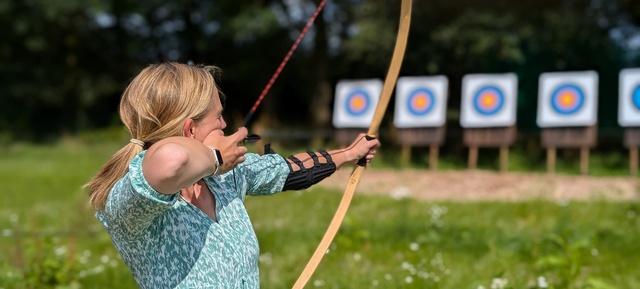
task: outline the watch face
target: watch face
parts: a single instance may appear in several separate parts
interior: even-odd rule
[[[222,165],[223,163],[223,161],[220,151],[216,149],[214,149],[215,155],[216,153],[216,158],[218,162],[218,165]]]

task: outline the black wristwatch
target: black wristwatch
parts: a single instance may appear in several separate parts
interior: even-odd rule
[[[214,148],[211,148],[212,151],[214,156],[216,168],[215,167],[214,172],[212,175],[216,175],[219,171],[224,162],[221,154],[219,150]]]

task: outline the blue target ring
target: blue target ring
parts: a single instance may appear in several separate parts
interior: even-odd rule
[[[490,116],[494,115],[500,111],[504,105],[505,101],[504,93],[498,86],[489,85],[483,86],[477,90],[473,97],[473,105],[476,111],[481,114],[486,116]]]
[[[433,91],[425,87],[421,87],[414,90],[410,93],[406,103],[408,111],[415,116],[424,116],[430,113],[434,109],[436,101]]]
[[[636,85],[632,92],[631,98],[632,96],[632,102],[634,106],[637,110],[640,110],[640,84]]]
[[[583,89],[577,85],[573,84],[561,84],[554,89],[551,95],[551,99],[550,99],[552,107],[557,113],[564,115],[571,115],[579,111],[583,107],[585,100],[585,95]]]
[[[360,88],[356,88],[348,94],[345,100],[345,106],[347,111],[350,115],[357,116],[361,116],[366,113],[371,105],[371,98],[366,90]]]

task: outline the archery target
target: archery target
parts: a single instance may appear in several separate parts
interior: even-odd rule
[[[477,90],[473,97],[473,106],[476,112],[485,115],[490,116],[499,113],[503,106],[505,101],[504,93],[499,87],[492,85],[486,85]]]
[[[514,73],[506,74],[474,74],[466,75],[463,79],[463,95],[461,111],[461,126],[465,128],[496,127],[503,127],[515,125],[516,119],[517,78]]]
[[[336,128],[364,128],[368,127],[372,119],[383,85],[382,81],[377,79],[370,80],[348,80],[339,81],[336,87],[336,97],[334,107],[333,123]]]
[[[360,116],[366,113],[371,105],[371,98],[369,94],[365,89],[359,88],[355,88],[348,94],[345,100],[345,104],[344,105],[349,115],[355,117]]]
[[[435,127],[442,126],[445,122],[448,79],[444,76],[435,76],[431,77],[402,77],[398,79],[394,119],[394,125],[399,128],[426,127]]]
[[[597,95],[597,88],[598,74],[592,71],[574,72],[545,73],[540,76],[539,90],[538,113],[537,122],[540,127],[588,126],[593,125],[597,122],[596,117]]]
[[[640,69],[625,69],[621,71],[619,78],[619,96],[618,119],[620,125],[624,127],[640,127]]]

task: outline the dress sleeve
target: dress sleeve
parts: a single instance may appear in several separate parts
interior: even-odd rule
[[[146,151],[143,151],[134,157],[130,163],[129,170],[125,176],[117,182],[111,191],[106,204],[104,213],[116,228],[126,234],[138,234],[150,226],[154,219],[161,215],[167,210],[173,206],[177,199],[178,194],[163,194],[152,188],[144,177],[142,170],[142,163]]]
[[[245,156],[245,161],[238,165],[238,171],[240,172],[246,183],[246,194],[251,195],[267,195],[282,191],[283,186],[290,171],[286,161],[282,156],[275,154],[260,155],[253,153],[247,153]]]

